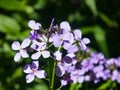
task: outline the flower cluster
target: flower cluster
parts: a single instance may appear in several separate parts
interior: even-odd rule
[[[91,53],[90,54],[89,49],[86,45],[90,43],[90,40],[88,38],[84,38],[83,39],[81,30],[77,29],[72,30],[70,24],[66,21],[61,22],[60,25],[55,25],[53,24],[54,20],[55,19],[53,19],[49,28],[45,30],[43,30],[41,24],[32,20],[31,20],[27,23],[31,30],[30,33],[30,37],[23,40],[24,41],[20,44],[18,41],[14,41],[12,45],[12,49],[18,51],[14,57],[14,61],[16,62],[19,61],[21,57],[24,58],[26,58],[31,57],[32,61],[32,64],[29,64],[25,65],[23,72],[27,74],[26,78],[26,82],[29,83],[33,81],[35,77],[42,79],[43,78],[47,78],[47,72],[44,70],[40,70],[39,67],[39,62],[41,62],[41,58],[44,58],[44,60],[47,58],[52,58],[55,66],[51,67],[53,68],[51,69],[55,69],[55,73],[54,70],[53,70],[53,74],[57,74],[55,75],[59,77],[62,86],[66,85],[70,83],[80,83],[94,81],[92,82],[97,83],[101,80],[107,80],[109,77],[112,81],[116,81],[115,80],[119,83],[120,83],[120,70],[119,72],[120,64],[120,58],[116,59],[112,58],[112,59],[107,60],[102,53]],[[28,46],[30,48],[30,52],[28,48]]]

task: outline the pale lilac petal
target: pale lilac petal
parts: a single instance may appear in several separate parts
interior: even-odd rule
[[[20,43],[18,41],[14,41],[12,44],[12,49],[15,50],[20,50],[21,46],[20,48]]]
[[[26,83],[31,83],[34,79],[34,74],[28,74],[26,77]]]
[[[71,44],[70,43],[64,42],[63,47],[66,51],[67,50],[71,47]]]
[[[20,52],[19,52],[15,54],[14,59],[15,62],[19,61],[19,60],[21,56]]]
[[[55,47],[59,47],[62,43],[63,42],[58,34],[55,34],[53,37],[53,43]]]
[[[61,61],[62,55],[63,54],[59,51],[56,51],[54,54],[56,60]]]
[[[65,74],[65,70],[63,66],[59,64],[58,64],[56,68],[56,75],[59,77],[63,76]]]
[[[32,73],[32,71],[29,64],[25,65],[24,70],[23,68],[24,73]]]
[[[71,29],[71,28],[68,22],[66,21],[64,21],[60,23],[60,28],[66,30],[66,31],[70,31]]]
[[[39,70],[34,73],[35,74],[37,78],[45,78],[46,74],[44,70]]]
[[[79,44],[82,50],[86,50],[87,47],[86,46],[83,41],[80,41]]]
[[[40,62],[36,61],[31,62],[34,63],[37,69],[39,67],[39,63]]]
[[[24,39],[24,40],[21,45],[22,48],[25,48],[29,46],[30,45],[30,41],[32,40],[28,39]]]
[[[41,42],[39,46],[41,49],[41,50],[45,50],[46,48],[46,42]]]
[[[41,26],[41,24],[40,23],[36,23],[34,20],[30,20],[28,23],[28,25],[31,29],[36,30],[38,30]]]
[[[78,40],[82,38],[82,32],[78,29],[76,29],[73,31],[75,39]]]
[[[87,38],[83,38],[82,40],[85,44],[89,44],[90,42],[91,41]]]
[[[71,79],[73,82],[73,84],[77,82],[78,79],[77,76],[71,75]]]
[[[61,85],[63,86],[67,85],[67,81],[65,80],[61,80]]]
[[[38,58],[42,55],[41,54],[40,52],[35,52],[37,53],[32,54],[31,58],[35,60],[38,59],[40,59]]]
[[[30,56],[29,55],[26,50],[20,50],[20,55],[21,53],[22,58],[26,58]]]
[[[79,76],[78,81],[79,83],[83,83],[84,81],[84,76]]]
[[[50,52],[48,51],[43,51],[41,52],[43,57],[46,58],[50,57]]]

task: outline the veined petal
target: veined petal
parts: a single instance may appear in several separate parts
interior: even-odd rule
[[[50,52],[48,51],[42,51],[42,55],[45,59],[46,58],[50,57]]]
[[[20,55],[21,53],[22,58],[26,58],[29,57],[29,56],[26,50],[20,50]]]
[[[79,44],[82,50],[86,50],[87,47],[86,46],[83,41],[80,41]]]
[[[29,64],[25,65],[24,70],[23,68],[24,73],[32,73],[32,71]]]
[[[87,38],[83,38],[82,40],[85,44],[89,44],[90,42],[91,41]]]
[[[35,52],[37,53],[32,54],[31,58],[35,60],[39,58],[41,55],[41,53],[39,52]]]
[[[19,52],[15,54],[14,59],[15,62],[19,61],[19,60],[21,56],[20,52]]]
[[[24,39],[24,40],[21,45],[22,48],[25,48],[29,46],[30,45],[30,41],[32,40],[28,39]]]
[[[73,31],[75,39],[77,40],[81,39],[82,35],[82,32],[78,29],[76,29]]]
[[[14,41],[12,44],[12,49],[15,50],[20,50],[21,46],[20,48],[20,43],[18,41]]]
[[[31,83],[34,79],[34,74],[28,74],[26,77],[26,83]]]
[[[34,20],[30,20],[28,23],[28,25],[31,29],[36,30],[38,30],[41,26],[41,24],[40,23],[36,23]]]
[[[33,60],[32,65],[34,64],[35,66],[33,67],[38,69],[39,65],[39,62],[38,61],[34,61]]]
[[[63,66],[58,64],[56,68],[56,75],[59,77],[63,76],[65,74],[65,70]]]
[[[58,34],[55,34],[53,37],[53,43],[55,47],[59,47],[62,43],[63,42]]]
[[[56,51],[54,54],[56,60],[61,61],[62,55],[63,54],[59,51]]]
[[[62,29],[66,29],[64,30],[70,31],[71,29],[71,28],[68,22],[66,21],[64,21],[60,23],[60,28]]]
[[[67,85],[67,81],[65,80],[61,80],[61,85],[63,86]]]
[[[46,74],[44,70],[39,70],[34,73],[35,74],[37,78],[45,78],[46,76]]]

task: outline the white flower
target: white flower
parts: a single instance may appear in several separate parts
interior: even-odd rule
[[[18,41],[14,41],[12,45],[12,49],[14,50],[18,50],[19,51],[15,54],[14,59],[14,61],[17,61],[15,62],[19,61],[20,57],[25,58],[29,57],[29,56],[26,50],[24,49],[29,46],[30,42],[30,39],[24,39],[24,40],[21,44],[20,46],[20,43]]]

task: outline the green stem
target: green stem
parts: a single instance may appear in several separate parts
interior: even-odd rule
[[[57,63],[56,62],[55,60],[54,62],[53,70],[52,74],[52,78],[50,88],[50,90],[53,90],[54,82],[55,72]]]

